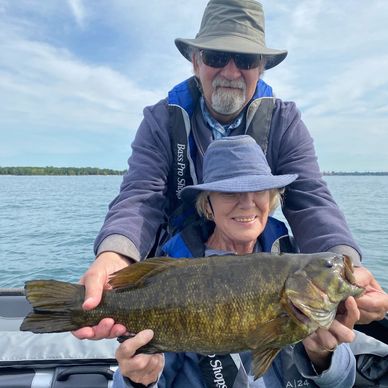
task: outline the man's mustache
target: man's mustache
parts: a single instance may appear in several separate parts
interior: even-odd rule
[[[224,78],[218,77],[213,80],[212,85],[214,88],[219,87],[227,87],[232,88],[241,89],[245,91],[246,87],[246,82],[242,79],[232,80],[228,80]]]

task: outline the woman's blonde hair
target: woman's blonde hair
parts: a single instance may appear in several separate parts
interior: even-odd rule
[[[212,219],[212,214],[208,210],[207,206],[209,202],[208,201],[208,196],[212,193],[209,191],[201,191],[197,198],[196,203],[196,209],[199,215],[204,217],[208,219]],[[270,210],[271,215],[275,210],[281,203],[282,199],[282,195],[285,189],[269,189],[270,195],[270,202],[269,206]]]

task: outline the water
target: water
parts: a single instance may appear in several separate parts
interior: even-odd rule
[[[0,287],[21,287],[25,280],[36,278],[53,278],[70,281],[78,281],[80,277],[94,259],[93,246],[93,241],[101,226],[109,203],[117,193],[122,177],[117,176],[0,176],[0,261],[2,265],[2,270],[0,276]]]
[[[386,267],[386,256],[388,252],[388,204],[386,200],[388,197],[388,176],[325,176],[324,178],[327,183],[332,194],[340,208],[345,215],[349,227],[363,254],[363,263],[368,269],[372,271],[376,278],[384,289],[388,292],[388,277]]]
[[[22,287],[25,280],[37,278],[53,278],[70,281],[77,281],[94,259],[93,248],[93,241],[102,224],[109,203],[117,193],[122,178],[118,176],[0,176],[0,260],[2,267],[0,274],[0,287]],[[363,251],[365,264],[375,275],[382,286],[388,291],[388,278],[385,274],[385,256],[388,251],[388,201],[388,176],[329,176],[325,178],[335,198],[346,216],[350,228]]]

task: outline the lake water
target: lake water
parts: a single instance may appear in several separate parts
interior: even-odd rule
[[[102,224],[109,203],[118,192],[122,176],[0,176],[0,262],[2,266],[0,274],[0,287],[22,287],[25,280],[37,278],[53,278],[76,282],[94,259],[93,248],[93,241]],[[384,288],[388,292],[388,275],[386,275],[386,255],[388,251],[388,176],[327,176],[325,178],[337,202],[345,214],[350,228],[363,251],[364,263],[374,274]]]

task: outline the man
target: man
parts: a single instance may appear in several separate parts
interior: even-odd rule
[[[271,88],[259,79],[262,72],[279,64],[287,56],[287,51],[267,48],[265,44],[263,8],[257,1],[235,0],[210,0],[205,10],[200,29],[195,39],[176,39],[175,43],[180,52],[193,63],[195,77],[178,85],[170,91],[168,98],[144,110],[144,118],[133,142],[128,171],[124,178],[119,195],[111,204],[104,224],[96,240],[95,247],[97,258],[81,280],[86,286],[84,309],[91,309],[97,305],[110,274],[135,261],[142,260],[150,253],[161,225],[168,219],[171,231],[176,225],[175,221],[187,218],[186,210],[180,206],[180,190],[186,185],[201,181],[202,159],[204,151],[212,140],[225,136],[249,134],[262,146],[273,174],[298,174],[299,178],[287,188],[284,196],[283,211],[290,225],[301,252],[335,251],[350,256],[355,264],[360,266],[360,252],[350,233],[343,215],[332,198],[321,176],[311,136],[301,119],[294,103],[263,97],[271,96]],[[370,273],[362,266],[355,271],[358,285],[368,286],[366,295],[357,300],[361,314],[361,323],[383,318],[388,308],[388,298]],[[74,334],[80,338],[96,339],[124,334],[125,328],[106,318],[97,327],[80,329]]]

